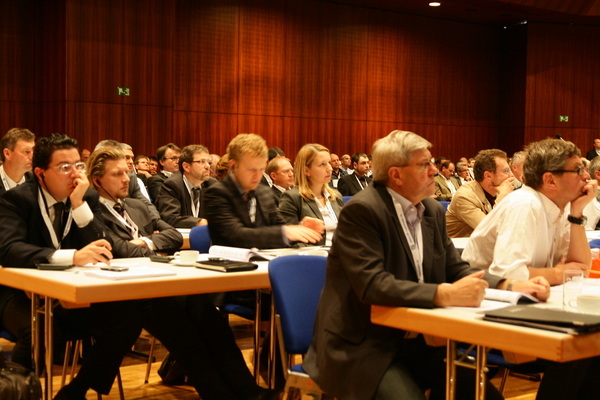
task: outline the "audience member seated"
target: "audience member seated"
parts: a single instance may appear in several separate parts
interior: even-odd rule
[[[593,140],[593,148],[589,151],[587,153],[585,158],[590,161],[594,158],[600,156],[600,139],[597,138]]]
[[[134,172],[129,172],[128,175],[130,179],[129,184],[129,197],[137,199],[143,202],[147,207],[149,212],[155,217],[160,218],[158,211],[149,199],[148,193],[144,186],[140,186],[140,182],[137,176]],[[115,140],[106,139],[99,142],[95,147],[94,152],[105,147],[114,147],[119,149],[123,152],[128,152],[133,159],[133,153],[130,146],[124,143],[121,143]]]
[[[282,149],[278,147],[272,147],[268,149],[268,159],[267,164],[277,157],[284,157],[286,156]],[[268,185],[266,186],[272,187],[273,183],[270,177],[266,171],[265,171],[261,180],[261,184]]]
[[[180,170],[167,179],[160,190],[156,203],[162,219],[169,224],[177,228],[190,228],[207,223],[206,219],[202,218],[203,208],[204,190],[217,181],[210,177],[210,166],[211,160],[208,149],[201,145],[190,145],[183,148],[179,161]]]
[[[583,212],[583,214],[587,220],[585,226],[585,230],[596,230],[600,229],[600,192],[598,192],[595,198],[589,203],[588,203]],[[590,163],[588,167],[590,178],[600,182],[600,156],[593,159]]]
[[[298,224],[303,218],[308,217],[318,218],[324,222],[325,230],[325,235],[318,245],[330,246],[332,237],[337,225],[338,217],[344,204],[341,194],[329,186],[332,168],[330,164],[330,157],[328,149],[319,144],[307,144],[302,147],[295,158],[294,172],[296,187],[283,193],[279,207],[282,216],[287,224]],[[299,245],[304,246],[303,242]]]
[[[268,163],[266,171],[271,179],[272,183],[271,187],[276,205],[278,205],[282,194],[293,187],[294,181],[294,170],[290,162],[290,160],[284,157],[276,157]]]
[[[210,174],[211,178],[213,178],[217,179],[217,174],[216,169],[221,159],[221,157],[217,154],[210,154],[211,163],[210,168]]]
[[[161,171],[155,175],[148,179],[148,191],[152,201],[156,203],[162,185],[166,179],[179,170],[179,160],[181,149],[173,143],[168,144],[160,147],[157,151],[157,159],[161,167]]]
[[[35,263],[72,264],[77,265],[104,262],[112,258],[110,241],[106,240],[98,194],[88,189],[89,183],[85,174],[85,163],[81,162],[76,141],[66,135],[54,134],[38,140],[33,153],[33,169],[36,179],[28,181],[5,193],[0,200],[0,219],[4,226],[0,233],[0,264],[4,267],[34,268]],[[83,361],[76,377],[58,392],[55,399],[84,399],[87,391],[91,388],[102,394],[108,394],[113,384],[123,357],[129,351],[141,332],[141,320],[132,302],[93,303],[89,308],[67,309],[58,304],[53,308],[54,320],[59,336],[67,336],[73,327],[90,334],[96,341]],[[16,354],[20,353],[26,367],[32,368],[26,354],[31,358],[31,302],[24,292],[2,287],[1,299],[2,325],[17,338]]]
[[[156,157],[152,156],[148,156],[149,162],[149,171],[151,175],[156,175],[158,172],[158,165],[159,165],[157,160]]]
[[[0,147],[2,151],[0,158],[2,162],[0,166],[0,196],[6,191],[15,187],[23,183],[27,180],[33,179],[32,166],[33,149],[35,144],[35,135],[27,129],[21,128],[11,128],[0,141]]]
[[[145,186],[147,184],[147,179],[151,177],[152,175],[150,172],[149,159],[147,155],[139,155],[135,156],[134,164],[138,179],[141,179]]]
[[[524,182],[523,171],[523,167],[525,160],[526,156],[526,152],[522,151],[514,153],[511,159],[510,165],[512,173],[515,178],[513,185],[515,189],[521,188]]]
[[[457,181],[460,187],[461,186],[466,183],[473,180],[469,174],[468,164],[464,162],[460,162],[456,164],[456,169]]]
[[[450,201],[456,191],[460,185],[459,180],[454,176],[455,170],[455,164],[449,161],[446,161],[441,164],[441,169],[434,179],[436,188],[435,193],[436,199],[439,201]]]
[[[338,191],[344,196],[353,196],[366,188],[372,180],[372,178],[366,176],[366,175],[370,168],[368,156],[364,153],[355,153],[352,157],[353,173],[343,177],[338,182]]]
[[[275,399],[275,392],[258,387],[248,369],[227,322],[204,295],[195,295],[141,300],[135,302],[141,313],[143,326],[163,344],[183,368],[189,380],[203,399]],[[89,180],[93,182],[100,195],[106,224],[113,243],[113,254],[117,257],[142,257],[152,255],[155,251],[168,252],[181,247],[182,237],[176,229],[160,219],[150,219],[143,204],[127,197],[127,167],[124,154],[116,148],[106,148],[93,153],[89,162]],[[208,155],[203,146],[192,145],[183,149],[182,158],[186,158],[186,152],[197,155],[196,149],[202,147],[203,158]]]
[[[220,181],[221,180],[225,179],[226,176],[230,173],[229,160],[228,155],[226,154],[221,157],[221,158],[216,168],[216,179]]]
[[[463,259],[473,265],[507,279],[509,286],[512,280],[543,279],[553,285],[563,284],[563,271],[568,270],[586,270],[590,268],[591,256],[584,228],[585,221],[583,210],[597,195],[597,182],[591,179],[583,165],[579,150],[572,142],[556,139],[548,139],[529,144],[524,165],[525,186],[506,197],[474,231],[462,255]],[[538,399],[583,399],[594,398],[597,394],[597,380],[599,362],[597,358],[564,363],[550,363],[544,374],[538,393]]]
[[[351,174],[355,171],[352,170],[352,160],[350,155],[348,154],[343,154],[340,158],[341,165],[340,168],[342,170],[347,174]]]
[[[332,168],[331,179],[329,183],[330,187],[337,189],[339,179],[347,174],[346,170],[341,169],[341,161],[336,154],[332,153],[330,156],[330,164]]]
[[[514,178],[508,165],[505,151],[494,149],[480,151],[476,158],[474,169],[475,180],[461,186],[453,197],[447,211],[446,218],[448,233],[451,237],[468,237],[495,205],[501,201],[506,195],[512,191]]]
[[[412,132],[394,131],[373,145],[374,183],[347,203],[340,214],[337,231],[349,234],[336,234],[329,254],[325,282],[318,308],[312,344],[303,362],[304,371],[330,396],[346,400],[375,399],[379,400],[406,399],[425,399],[425,391],[431,388],[430,399],[444,399],[446,349],[442,347],[428,347],[423,336],[372,324],[370,317],[371,305],[403,306],[427,308],[453,306],[478,307],[488,286],[505,289],[504,280],[469,265],[461,259],[446,232],[443,207],[433,199],[435,167],[431,162],[430,143]],[[470,379],[459,376],[457,380],[458,398],[474,398],[473,370],[469,370]],[[488,382],[485,389],[488,399],[502,399],[501,394]],[[529,281],[523,285],[526,290],[541,286]]]

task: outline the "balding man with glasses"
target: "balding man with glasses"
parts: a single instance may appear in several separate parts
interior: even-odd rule
[[[217,181],[210,177],[211,157],[208,149],[201,145],[191,145],[184,147],[179,158],[179,171],[163,182],[156,201],[162,219],[169,224],[177,228],[191,228],[195,226],[207,224],[207,220],[203,218],[202,207],[204,190]]]

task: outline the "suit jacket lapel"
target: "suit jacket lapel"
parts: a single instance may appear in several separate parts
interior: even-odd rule
[[[223,181],[226,185],[230,192],[234,207],[237,211],[236,212],[237,215],[242,221],[245,226],[252,226],[252,222],[251,222],[248,208],[246,203],[243,199],[240,193],[236,184],[233,180],[232,176],[228,175]]]
[[[307,203],[309,207],[316,217],[320,219],[324,219],[323,218],[319,210],[319,208],[316,202],[316,200],[311,200],[313,201],[307,201]]]
[[[423,240],[423,249],[432,249],[434,250],[423,251],[423,262],[422,260],[423,275],[425,282],[431,282],[431,277],[432,263],[433,257],[432,259],[433,252],[438,251],[434,247],[434,225],[435,221],[432,216],[425,215],[425,211],[421,224],[421,228]]]

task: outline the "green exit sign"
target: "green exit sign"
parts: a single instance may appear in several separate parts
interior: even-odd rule
[[[560,115],[559,118],[559,122],[568,122],[569,118],[567,115]]]
[[[117,87],[117,94],[121,96],[129,96],[130,94],[130,89],[126,87]]]

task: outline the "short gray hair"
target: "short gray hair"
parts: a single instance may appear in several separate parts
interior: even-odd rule
[[[581,152],[573,142],[558,139],[547,139],[532,143],[526,148],[527,154],[524,166],[524,176],[526,185],[537,190],[542,186],[542,178],[544,173],[561,170],[563,169],[568,159],[574,156],[580,156]]]
[[[518,151],[513,154],[511,161],[511,165],[516,165],[523,164],[526,158],[526,154],[528,154],[524,151]]]
[[[592,179],[596,179],[594,178],[595,172],[596,172],[600,170],[600,156],[597,156],[591,160],[588,166],[589,173]]]
[[[406,166],[410,161],[412,151],[431,148],[432,144],[422,137],[412,132],[407,131],[395,130],[383,138],[378,139],[373,145],[372,156],[373,154],[373,178],[375,182],[383,183],[387,183],[388,179],[388,171],[391,166]]]

